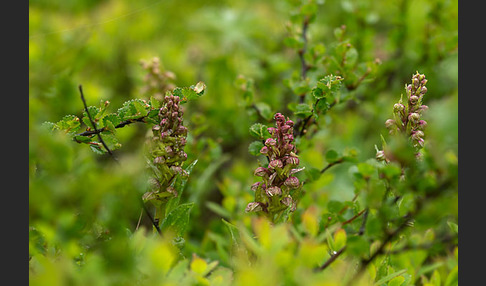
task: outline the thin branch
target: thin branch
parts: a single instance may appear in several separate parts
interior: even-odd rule
[[[343,246],[340,250],[336,252],[322,265],[314,270],[315,272],[322,271],[325,269],[330,265],[345,251],[346,247],[347,246]]]
[[[158,224],[154,219],[150,213],[142,199],[140,199],[141,204],[143,209],[149,218],[153,225],[157,231],[159,235],[162,235],[162,233]]]
[[[147,116],[147,115],[139,118],[131,119],[123,121],[114,127],[117,128],[121,128],[125,126],[136,122],[140,122],[145,123],[145,119]],[[77,136],[88,136],[95,135],[107,130],[107,127],[102,127],[104,128],[94,130],[90,130],[74,135]],[[82,143],[80,141],[76,140],[78,143]]]
[[[92,124],[94,129],[97,133],[97,135],[100,141],[109,154],[116,160],[112,152],[108,147],[104,141],[99,133],[95,123],[90,114],[84,96],[82,88],[82,85],[79,85],[79,89],[81,98],[85,108],[85,110],[91,123]]]
[[[365,211],[363,218],[362,224],[359,230],[358,235],[360,235],[360,236],[364,234],[367,220],[369,213],[369,208],[366,208]]]
[[[446,180],[438,187],[432,192],[427,193],[424,198],[417,198],[415,201],[415,206],[414,210],[409,212],[405,215],[404,220],[393,232],[387,232],[385,237],[383,241],[380,245],[378,249],[367,259],[362,259],[357,271],[354,276],[349,282],[355,280],[366,268],[374,259],[380,255],[385,253],[385,249],[388,243],[392,241],[396,237],[405,229],[413,219],[421,210],[423,206],[426,201],[436,197],[441,194],[443,189],[447,188],[451,184],[451,180]]]
[[[433,243],[427,243],[416,245],[406,245],[399,249],[397,249],[387,252],[387,254],[398,254],[406,251],[421,250],[425,250],[429,249],[433,247],[439,243],[447,243],[453,241],[453,239],[457,237],[458,236],[451,236],[450,235],[443,237],[440,241],[436,241]]]
[[[368,210],[366,209],[361,211],[360,212],[351,218],[343,222],[342,225],[343,226],[352,222],[357,218],[361,216],[364,213],[366,213],[364,212]]]
[[[340,159],[330,163],[320,171],[320,174],[322,174],[327,171],[327,170],[333,166],[334,166],[343,162],[345,161],[343,160],[345,159],[341,158]]]

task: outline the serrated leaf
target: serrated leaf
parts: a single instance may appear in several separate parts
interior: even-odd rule
[[[317,86],[321,91],[322,89],[322,93],[321,97],[334,96],[341,88],[343,79],[341,76],[327,75],[323,78],[321,79],[317,82]]]
[[[304,118],[305,118],[312,114],[312,107],[308,104],[303,103],[295,106],[295,109],[294,113],[297,117]]]
[[[251,136],[252,136],[258,139],[263,140],[270,136],[267,129],[268,128],[267,126],[260,123],[256,123],[251,126],[249,130]]]
[[[260,141],[255,141],[249,144],[248,150],[250,154],[256,156],[261,155],[260,151],[264,146],[264,144]]]
[[[150,102],[152,109],[159,109],[161,106],[161,102],[158,100],[153,96],[150,97]]]
[[[55,128],[65,131],[66,133],[70,133],[73,134],[78,132],[81,126],[80,121],[78,117],[74,115],[67,115],[65,116],[64,116],[62,120],[61,120],[55,124]]]
[[[146,116],[148,113],[148,108],[145,103],[141,100],[139,99],[135,99],[137,100],[133,100],[132,103],[136,110],[136,114],[139,116]]]
[[[187,204],[182,204],[176,207],[170,212],[166,216],[163,221],[160,228],[163,231],[170,230],[174,232],[176,236],[183,236],[189,222],[190,215],[190,211],[191,211],[195,203],[185,203]]]
[[[101,144],[97,145],[99,144],[93,145],[95,144],[91,144],[89,145],[91,150],[97,154],[103,155],[104,154],[107,152],[102,146],[100,146]]]

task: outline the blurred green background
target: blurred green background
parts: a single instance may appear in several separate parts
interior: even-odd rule
[[[99,1],[93,0],[75,1],[39,0],[29,2],[29,203],[30,253],[61,252],[67,257],[82,261],[87,252],[97,253],[110,262],[88,271],[95,273],[130,273],[137,262],[120,251],[127,242],[123,239],[134,229],[141,211],[138,199],[147,189],[147,177],[140,148],[149,127],[135,124],[118,130],[123,147],[115,152],[121,164],[117,165],[108,157],[98,155],[62,134],[51,134],[40,126],[46,121],[56,122],[68,114],[81,115],[83,107],[77,87],[82,84],[88,105],[98,105],[101,100],[110,100],[113,112],[131,98],[149,98],[141,92],[144,73],[139,61],[159,57],[164,68],[176,74],[176,86],[187,86],[203,81],[208,88],[202,97],[185,105],[185,123],[190,133],[186,150],[189,162],[198,159],[184,194],[184,201],[195,203],[186,240],[186,251],[220,261],[217,240],[226,236],[220,219],[249,221],[243,209],[254,198],[249,186],[254,182],[253,171],[258,165],[258,159],[247,152],[250,139],[248,128],[255,122],[265,123],[251,110],[247,109],[240,88],[234,83],[239,75],[254,79],[255,99],[267,104],[272,111],[292,116],[287,105],[298,99],[282,82],[301,69],[296,51],[285,46],[286,26],[292,12],[292,1],[271,0],[267,1],[174,1]],[[374,144],[380,146],[380,134],[387,135],[384,123],[415,71],[426,74],[428,90],[424,103],[430,107],[428,114],[427,147],[437,152],[457,154],[458,134],[458,5],[457,1],[332,1],[320,1],[315,21],[308,28],[309,45],[322,44],[327,48],[336,41],[334,30],[345,24],[347,37],[357,50],[361,61],[379,59],[381,63],[374,78],[356,91],[356,98],[351,103],[339,106],[321,119],[321,128],[300,155],[303,167],[321,169],[326,163],[324,155],[329,148],[337,150],[356,149],[360,161],[375,157]],[[324,205],[331,199],[348,200],[354,195],[348,165],[342,164],[306,187],[307,195],[299,207],[303,209],[313,204]],[[451,217],[457,217],[457,197],[447,202]],[[314,78],[333,72],[324,69],[308,74]]]

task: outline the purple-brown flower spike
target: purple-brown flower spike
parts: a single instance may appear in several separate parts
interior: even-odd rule
[[[267,167],[259,167],[255,170],[254,175],[262,178],[261,182],[254,183],[251,188],[255,193],[255,202],[250,203],[247,207],[247,211],[255,211],[265,215],[274,222],[287,209],[291,211],[295,211],[298,198],[300,194],[302,185],[298,178],[292,175],[302,169],[297,168],[300,162],[293,143],[293,128],[294,124],[292,120],[286,118],[280,113],[276,113],[274,117],[275,122],[275,126],[267,128],[271,138],[266,139],[260,153],[266,156],[269,159]]]
[[[424,130],[427,125],[426,121],[421,119],[422,113],[428,109],[427,105],[422,105],[423,97],[427,91],[426,85],[427,81],[425,75],[417,73],[412,76],[412,83],[405,86],[407,99],[405,105],[402,98],[393,106],[393,114],[394,118],[386,120],[385,125],[390,132],[390,134],[400,133],[406,135],[411,141],[416,150],[416,154],[418,154],[425,144],[424,137]],[[382,161],[388,161],[383,151],[377,150],[376,159]],[[420,155],[415,157],[420,158]]]
[[[183,162],[187,160],[187,154],[183,151],[186,144],[187,128],[183,126],[182,113],[182,108],[179,106],[180,102],[178,96],[167,94],[163,99],[161,108],[159,110],[159,123],[152,128],[153,138],[157,138],[157,140],[150,140],[148,154],[149,157],[153,163],[155,168],[165,176],[158,176],[158,188],[151,191],[155,195],[160,193],[167,192],[176,197],[178,193],[169,188],[171,178],[177,175],[184,175],[184,171],[181,167]]]

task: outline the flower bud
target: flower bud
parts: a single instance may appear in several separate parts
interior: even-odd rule
[[[187,159],[187,154],[183,151],[182,150],[179,154],[179,155],[181,159],[181,161],[186,161]]]
[[[378,151],[376,153],[376,159],[379,161],[386,161],[386,159],[385,152],[382,150]]]
[[[396,112],[400,112],[404,111],[405,107],[403,104],[397,103],[395,104],[394,105],[394,111]]]
[[[245,212],[255,212],[262,211],[262,208],[261,203],[257,202],[250,202],[245,209]]]
[[[290,126],[292,128],[294,126],[294,122],[290,120],[286,121],[286,124]]]
[[[252,183],[251,189],[252,191],[256,191],[258,188],[262,183],[263,182],[257,182],[253,184]]]
[[[181,135],[186,136],[187,134],[187,127],[180,125],[177,130],[177,133]]]
[[[268,138],[265,142],[265,146],[269,147],[272,146],[276,146],[277,143],[276,140],[272,138]]]
[[[396,125],[396,121],[392,119],[387,119],[389,120],[386,120],[385,124],[386,128],[390,129],[392,127]]]
[[[272,197],[276,195],[281,195],[282,193],[281,189],[279,187],[275,186],[271,187],[270,187],[265,190],[265,191],[267,195],[267,196]]]
[[[425,112],[424,111],[428,110],[428,106],[424,105],[422,105],[419,107],[419,111],[421,112]]]
[[[166,153],[170,155],[173,155],[173,150],[171,146],[166,146],[165,149]]]
[[[420,96],[421,94],[423,96],[427,91],[427,87],[423,86],[420,92]]]
[[[279,123],[285,122],[285,117],[280,113],[276,113],[274,117],[274,118],[277,122],[281,122]]]
[[[293,151],[294,147],[294,145],[292,144],[286,144],[283,148],[286,153],[288,153],[292,151]]]
[[[268,166],[269,169],[282,168],[283,168],[283,163],[281,162],[282,161],[277,159],[275,160],[270,161],[269,165]]]
[[[268,130],[267,131],[273,136],[276,132],[276,128],[270,127],[266,129]]]
[[[417,128],[420,130],[424,130],[427,125],[427,122],[424,120],[420,120],[417,125]]]
[[[409,100],[410,104],[414,105],[418,103],[419,99],[418,96],[414,95],[412,95]]]
[[[292,189],[297,189],[300,185],[299,179],[297,177],[291,176],[285,180],[284,185]]]
[[[423,138],[424,134],[425,133],[419,130],[418,130],[414,132],[413,131],[412,138],[412,139],[416,140],[420,140],[418,139]]]
[[[287,132],[291,127],[289,125],[285,124],[281,127],[282,134],[283,133],[287,133]]]
[[[183,172],[183,169],[181,167],[177,166],[171,166],[170,169],[172,172],[179,174]]]
[[[165,190],[168,192],[174,195],[175,198],[176,196],[177,198],[178,194],[175,188],[174,188],[170,186]]]
[[[286,158],[286,163],[289,164],[298,165],[300,162],[299,158],[294,156],[289,156],[291,157]]]
[[[293,201],[291,197],[289,196],[285,196],[287,197],[282,198],[280,202],[285,205],[289,207],[293,204]]]
[[[259,167],[254,171],[254,175],[256,176],[263,177],[268,175],[269,173],[268,169],[267,169],[263,167]]]
[[[411,113],[408,118],[408,120],[415,124],[418,123],[419,119],[420,119],[420,115],[417,113]]]
[[[269,150],[268,147],[265,146],[261,148],[260,153],[265,155],[268,154]]]
[[[153,161],[154,164],[161,164],[165,163],[165,158],[161,156],[160,157],[156,157]]]

